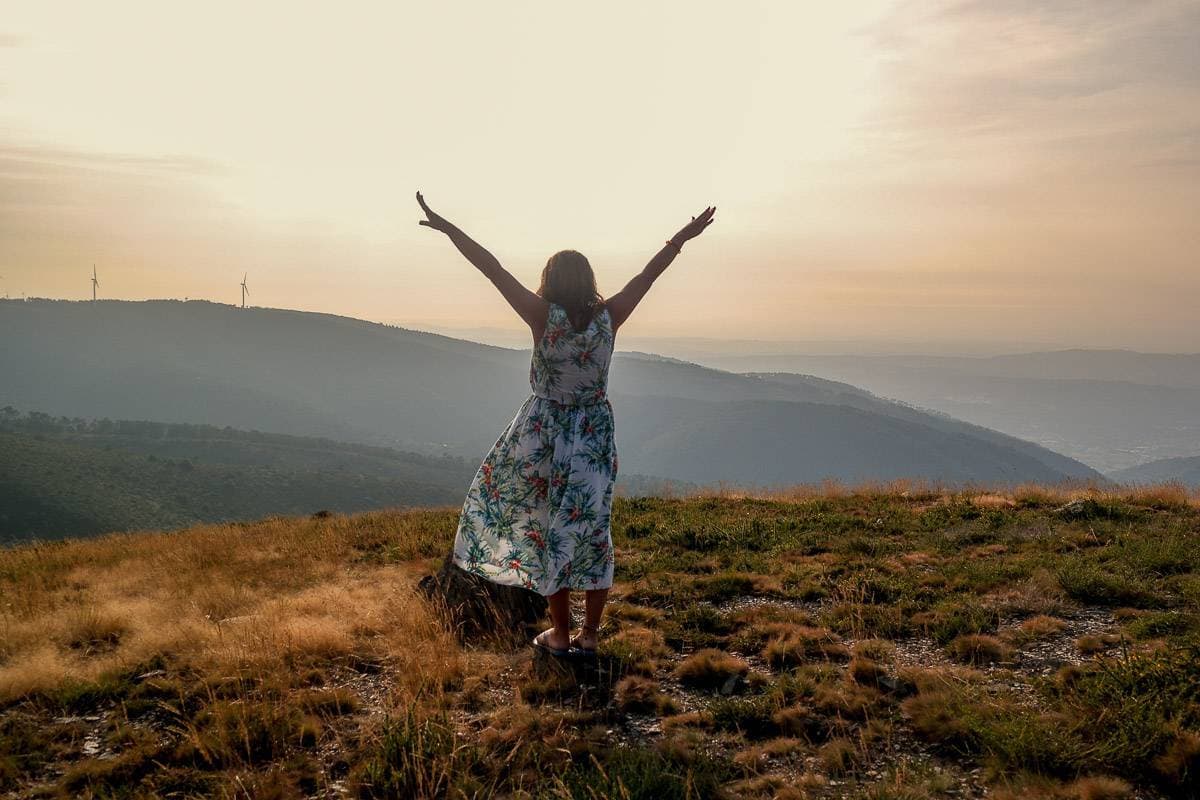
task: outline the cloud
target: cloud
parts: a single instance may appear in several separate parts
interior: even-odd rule
[[[882,20],[862,31],[878,55],[881,74],[890,91],[867,127],[874,145],[916,154],[931,149],[941,155],[979,151],[1013,160],[1086,165],[1091,159],[1106,158],[1114,165],[1190,161],[1200,134],[1200,48],[1195,47],[1195,31],[1200,30],[1200,4],[1185,2],[1134,4],[1113,1],[1077,3],[997,3],[974,0],[940,7],[905,2]]]
[[[175,175],[212,176],[222,174],[227,170],[224,165],[212,159],[186,155],[149,156],[117,153],[89,152],[37,145],[0,144],[0,164],[4,164],[6,173],[16,170],[58,167],[64,170],[77,170],[97,172],[114,172],[145,175],[166,174]]]

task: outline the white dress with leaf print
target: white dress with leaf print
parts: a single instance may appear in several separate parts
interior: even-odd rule
[[[461,568],[499,583],[522,586],[548,596],[562,589],[602,589],[612,585],[613,565],[610,512],[617,467],[612,408],[605,393],[614,340],[610,312],[601,309],[583,332],[575,331],[564,308],[551,303],[546,330],[533,352],[530,371],[531,393],[476,472],[461,512],[454,548],[454,560]]]

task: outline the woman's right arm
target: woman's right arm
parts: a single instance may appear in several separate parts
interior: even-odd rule
[[[699,235],[713,220],[716,207],[708,207],[672,237],[647,264],[640,273],[630,280],[622,290],[608,299],[607,304],[614,332],[630,315],[658,277],[664,272],[681,250],[682,243]]]
[[[535,341],[539,339],[548,317],[549,306],[545,300],[524,286],[510,273],[501,264],[488,250],[476,242],[464,232],[429,208],[420,192],[415,197],[428,219],[419,221],[419,224],[444,233],[468,261],[489,279],[519,316],[530,326]]]

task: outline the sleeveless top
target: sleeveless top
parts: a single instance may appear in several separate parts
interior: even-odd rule
[[[583,331],[576,332],[564,307],[551,303],[545,331],[533,352],[530,369],[530,385],[534,395],[562,405],[575,406],[592,405],[606,400],[608,375],[613,351],[614,339],[610,314],[606,306],[596,313],[589,324]]]

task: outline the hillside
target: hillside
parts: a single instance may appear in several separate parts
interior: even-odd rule
[[[786,486],[789,482],[818,483],[831,476],[850,482],[902,479],[1014,485],[1033,479],[1053,483],[1071,473],[1058,467],[1052,454],[1040,459],[1020,448],[990,443],[986,437],[963,431],[943,431],[940,426],[915,423],[890,414],[872,413],[849,405],[758,400],[717,403],[677,398],[648,398],[637,405],[637,412],[619,417],[627,435],[640,442],[638,467],[653,474],[670,474],[695,483],[713,484],[733,476],[753,476],[757,483]]]
[[[939,412],[1042,445],[1107,472],[1153,459],[1193,455],[1200,449],[1200,355],[1143,353],[1123,351],[1068,350],[1064,351],[983,357],[812,355],[713,355],[700,358],[704,364],[737,372],[802,373],[848,382],[876,394]]]
[[[197,523],[251,520],[274,514],[289,515],[327,511],[352,512],[384,507],[459,505],[477,465],[462,459],[405,452],[390,448],[210,426],[140,421],[55,418],[37,411],[24,415],[7,406],[0,411],[0,544],[144,529],[172,529]],[[623,472],[615,488],[623,496],[696,491],[694,484]]]
[[[1170,482],[1175,482],[1194,487],[1200,487],[1200,456],[1187,457],[1157,460],[1111,473],[1110,477],[1116,481],[1128,484],[1156,484]]]
[[[0,301],[0,335],[8,345],[0,351],[0,403],[60,415],[190,422],[392,446],[427,453],[446,453],[477,462],[527,395],[528,353],[329,315],[268,309],[244,309],[204,302],[130,302]],[[881,480],[912,476],[903,459],[919,450],[920,476],[945,482],[1103,480],[1095,470],[1033,444],[875,398],[852,386],[806,377],[770,381],[642,354],[618,354],[611,379],[622,471],[668,478],[753,484],[789,483],[806,479]],[[781,458],[756,452],[761,441],[790,442],[794,447]],[[742,433],[739,437],[719,436],[711,427],[719,422]],[[863,441],[864,422],[874,438]],[[759,418],[767,402],[772,413]]]
[[[617,575],[595,662],[561,662],[494,642],[459,643],[413,588],[451,545],[454,508],[202,526],[171,534],[133,533],[0,552],[0,793],[14,797],[484,798],[497,796],[576,800],[723,800],[986,797],[1051,800],[1195,798],[1200,760],[1200,498],[1169,489],[1073,494],[1029,486],[1014,494],[941,493],[910,486],[884,490],[779,493],[771,496],[617,499],[612,513]]]
[[[55,419],[43,414],[19,415],[0,413],[0,545],[31,538],[56,538],[149,528],[170,529],[199,523],[254,519],[273,514],[296,515],[324,510],[348,512],[390,506],[459,504],[475,468],[464,461],[319,439],[223,429],[208,426],[105,420]]]

